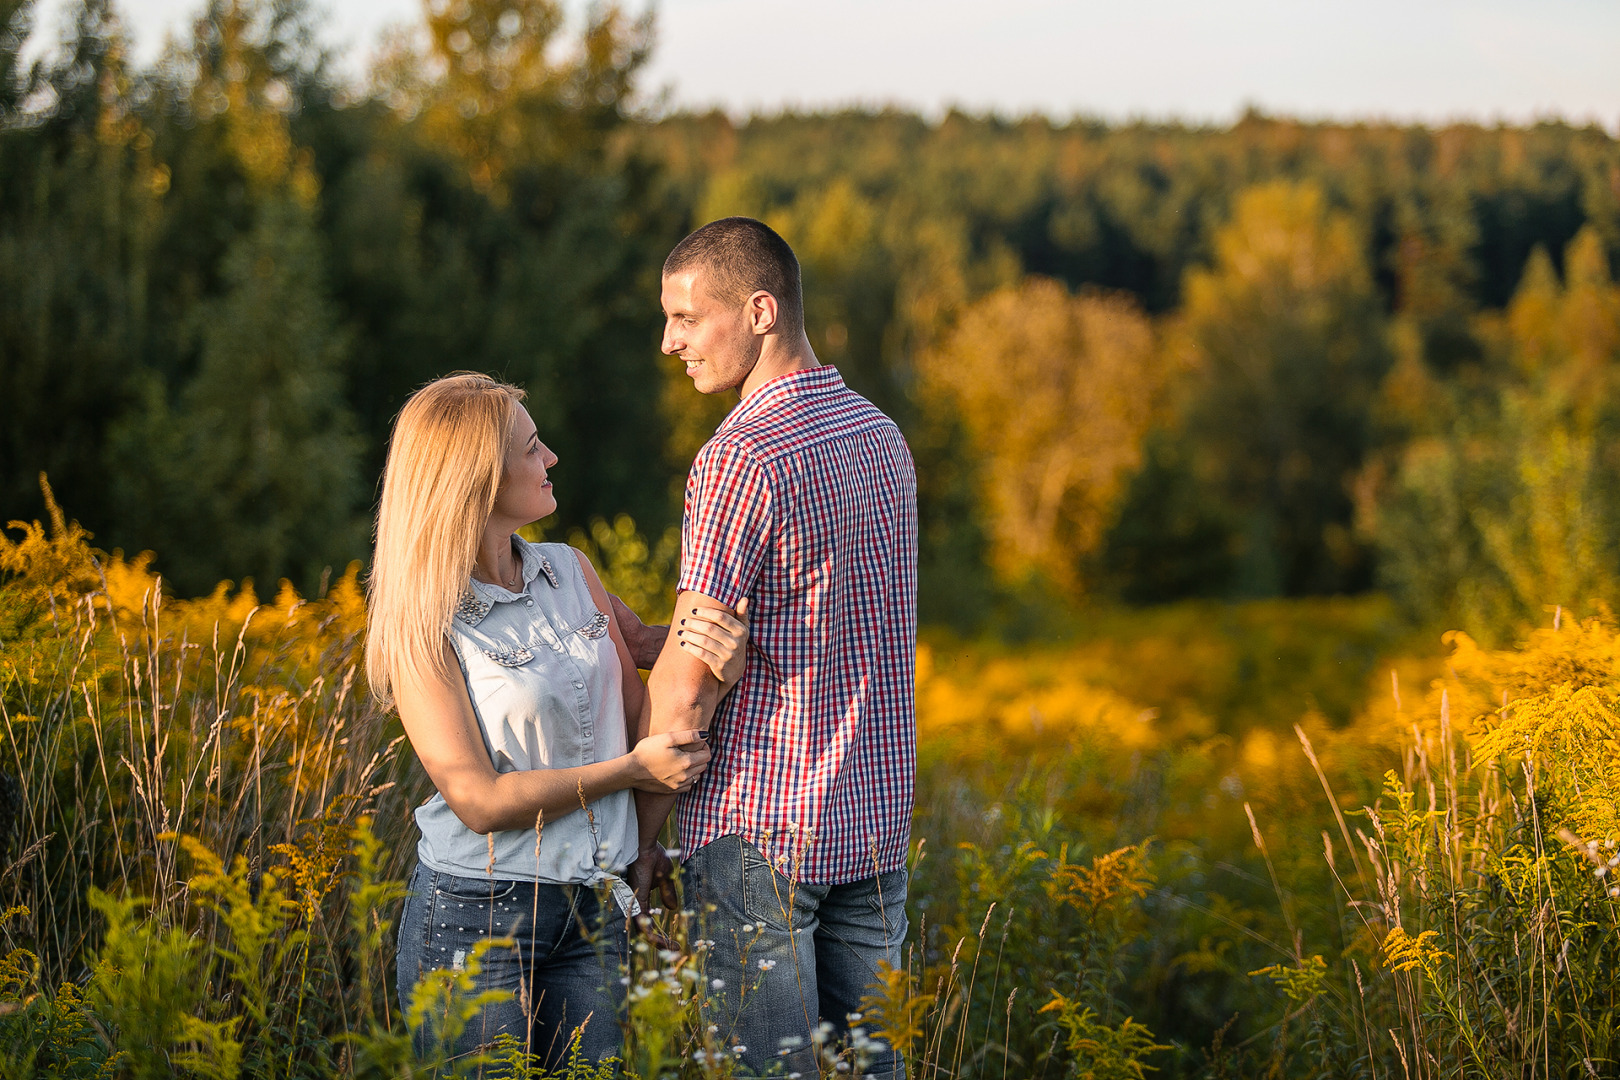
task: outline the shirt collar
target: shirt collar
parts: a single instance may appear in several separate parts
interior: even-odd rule
[[[560,588],[560,580],[553,566],[538,546],[518,537],[513,537],[522,567],[522,585],[516,593],[501,586],[484,582],[470,576],[454,612],[455,616],[469,625],[475,626],[483,620],[497,603],[514,602],[527,594],[531,584],[537,577],[544,577],[553,589]]]
[[[772,407],[786,398],[815,396],[841,389],[844,384],[838,369],[830,365],[822,366],[790,372],[767,381],[737,405],[727,416],[717,430],[717,434],[738,425],[749,417]]]

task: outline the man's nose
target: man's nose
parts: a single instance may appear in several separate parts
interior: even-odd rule
[[[661,351],[667,355],[673,355],[684,349],[684,342],[679,341],[672,325],[666,324],[661,344]]]

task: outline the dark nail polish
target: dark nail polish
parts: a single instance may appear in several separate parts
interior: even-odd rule
[[[684,625],[686,621],[684,618],[680,620],[681,625]]]
[[[684,631],[677,631],[677,636],[679,637],[684,635]]]

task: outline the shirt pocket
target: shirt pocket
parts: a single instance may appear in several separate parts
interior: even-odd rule
[[[536,654],[535,648],[531,647],[510,646],[496,649],[480,647],[481,654],[496,664],[506,668],[519,668],[531,663]]]
[[[592,640],[597,640],[605,638],[609,635],[610,623],[609,616],[594,608],[589,609],[588,616],[581,624],[573,628],[571,632]]]

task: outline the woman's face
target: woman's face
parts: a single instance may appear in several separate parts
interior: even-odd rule
[[[515,522],[517,527],[543,518],[555,512],[557,505],[547,470],[559,460],[539,439],[534,421],[525,408],[517,409],[505,464],[505,472],[495,500],[494,515]]]

